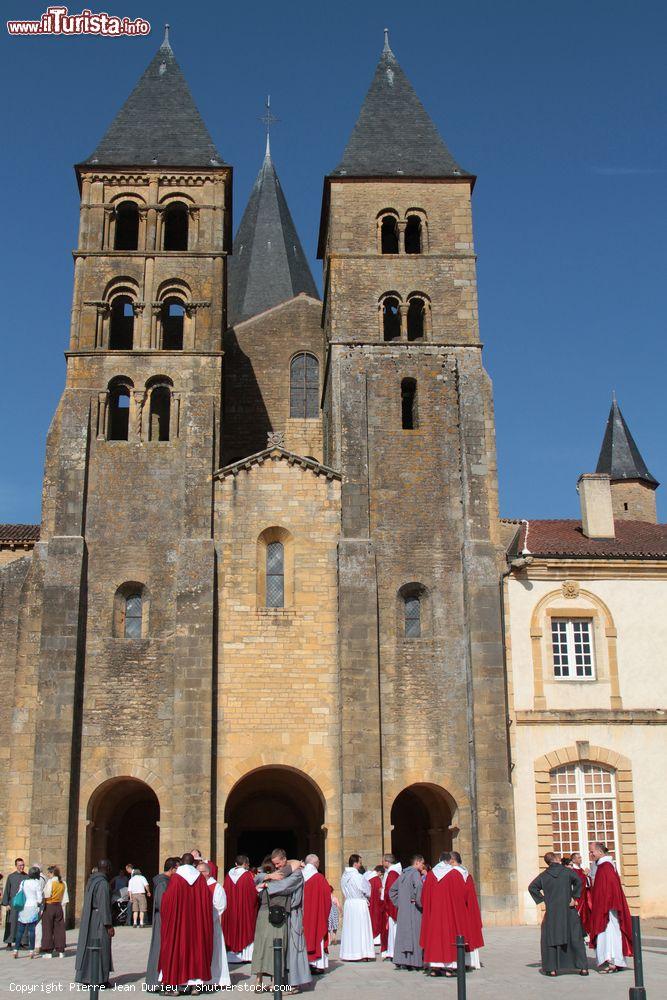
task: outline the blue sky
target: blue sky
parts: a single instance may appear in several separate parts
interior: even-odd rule
[[[2,326],[4,385],[0,400],[0,521],[38,521],[46,432],[63,385],[78,215],[77,189],[72,164],[89,155],[152,57],[170,21],[172,45],[217,147],[234,169],[236,226],[263,155],[262,108],[267,91],[280,122],[274,129],[271,150],[317,281],[321,278],[315,252],[323,176],[340,158],[379,57],[386,24],[394,51],[457,160],[479,178],[473,197],[484,361],[494,381],[501,510],[508,517],[577,517],[576,476],[595,467],[613,389],[652,474],[667,481],[665,365],[667,169],[665,41],[667,37],[667,6],[662,2],[478,0],[467,4],[340,1],[334,6],[311,2],[232,4],[107,0],[91,9],[150,20],[154,30],[148,39],[2,38],[3,148]],[[8,18],[38,18],[47,5],[7,0],[3,11]],[[667,514],[662,488],[658,493],[661,518]]]

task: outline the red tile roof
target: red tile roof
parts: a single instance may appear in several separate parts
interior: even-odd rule
[[[40,526],[28,524],[0,524],[0,545],[4,545],[13,543],[38,542],[40,535]]]
[[[580,520],[531,520],[521,526],[517,547],[520,554],[525,548],[532,556],[619,559],[667,559],[667,524],[625,520],[615,520],[615,539],[590,539],[583,534]]]

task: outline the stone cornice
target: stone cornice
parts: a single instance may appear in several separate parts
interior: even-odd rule
[[[606,725],[654,725],[667,724],[667,709],[553,709],[549,710],[517,710],[514,714],[514,718],[517,725],[539,724],[544,725],[580,724],[591,725],[597,724]]]
[[[617,579],[662,578],[667,577],[667,559],[642,559],[578,558],[534,557],[529,568],[513,572],[512,576],[519,582],[531,580],[548,580],[560,582],[565,579],[587,580],[594,579]]]

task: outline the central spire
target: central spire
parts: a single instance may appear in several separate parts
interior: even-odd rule
[[[269,135],[270,124],[277,120],[270,114],[270,97],[267,101],[267,115],[262,120],[268,119],[266,152],[233,244],[233,254],[229,261],[228,304],[228,323],[232,326],[304,293],[316,299],[319,295],[293,221],[271,157]]]

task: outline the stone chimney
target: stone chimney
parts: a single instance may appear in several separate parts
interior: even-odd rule
[[[594,539],[609,539],[615,537],[614,517],[613,510],[610,477],[607,473],[592,473],[580,475],[577,487],[580,498],[582,526],[583,532],[586,537]]]

